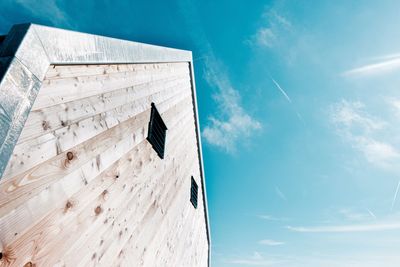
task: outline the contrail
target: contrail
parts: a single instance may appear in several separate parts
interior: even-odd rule
[[[377,63],[366,65],[353,69],[347,71],[341,74],[344,76],[350,76],[363,75],[374,74],[387,71],[391,71],[399,68],[400,66],[400,58],[396,57],[394,57],[394,58]]]
[[[392,202],[391,211],[392,211],[396,201],[398,192],[399,190],[400,185],[400,181],[399,179],[399,183],[398,183],[396,191]]]
[[[285,97],[288,101],[288,102],[292,103],[292,102],[289,96],[288,95],[281,87],[273,78],[271,78],[273,82],[280,91]]]
[[[283,95],[290,104],[292,104],[292,100],[291,99],[285,91],[279,84],[275,79],[274,80],[270,74],[269,76],[277,88]],[[300,121],[305,125],[305,123],[302,116],[297,110],[294,106],[294,108],[296,114]]]
[[[367,212],[375,219],[377,219],[377,217],[375,215],[370,209],[366,208]]]
[[[276,192],[279,197],[284,200],[287,201],[287,199],[284,193],[276,186],[275,189]]]

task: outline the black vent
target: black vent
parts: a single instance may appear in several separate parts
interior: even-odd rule
[[[166,136],[166,132],[167,128],[161,117],[161,116],[157,110],[154,103],[152,103],[151,115],[149,124],[148,135],[147,139],[151,144],[153,148],[157,153],[160,158],[163,159],[164,157],[164,153]]]
[[[198,186],[194,178],[192,176],[191,178],[191,195],[190,200],[194,207],[195,208],[197,208],[198,194]]]

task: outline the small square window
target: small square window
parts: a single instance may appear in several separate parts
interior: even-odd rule
[[[198,186],[195,180],[192,175],[191,180],[191,195],[190,200],[193,206],[197,209],[198,195]]]
[[[166,126],[154,103],[152,103],[151,106],[151,115],[149,124],[148,135],[147,140],[149,141],[153,148],[157,153],[160,158],[163,159],[164,157],[165,144],[167,127]]]

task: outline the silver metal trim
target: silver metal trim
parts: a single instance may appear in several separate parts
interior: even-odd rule
[[[200,168],[201,179],[202,195],[204,203],[204,211],[205,215],[206,227],[208,243],[208,266],[211,266],[211,236],[209,219],[208,214],[208,206],[206,188],[204,168],[203,161],[202,153],[201,134],[199,119],[198,113],[197,98],[195,81],[194,72],[194,67],[191,59],[190,63],[190,71],[192,87],[192,93],[194,112],[195,115],[196,133],[198,148],[198,152]]]

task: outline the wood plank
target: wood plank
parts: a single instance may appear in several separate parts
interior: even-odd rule
[[[184,74],[169,77],[165,79],[147,82],[139,85],[117,90],[110,92],[80,99],[75,101],[49,107],[33,111],[29,115],[22,132],[18,140],[19,144],[36,137],[70,125],[89,117],[118,107],[145,97],[148,97],[159,92],[164,91],[176,90],[176,87],[190,87],[190,79]]]
[[[121,72],[109,74],[71,78],[52,80],[44,80],[37,98],[32,108],[32,111],[72,101],[79,99],[113,91],[119,89],[126,88],[148,82],[155,77],[158,79],[164,79],[178,73],[181,74],[186,69],[188,76],[189,74],[189,70],[188,63],[179,63],[181,64],[176,64],[170,68],[162,69],[158,69],[140,70],[132,72]]]
[[[161,162],[155,162],[155,165],[150,168],[147,168],[147,172],[142,172],[140,182],[138,187],[131,199],[127,198],[125,203],[117,210],[110,212],[107,217],[108,221],[107,225],[100,224],[90,226],[90,227],[75,244],[66,255],[62,256],[63,260],[60,264],[70,266],[78,266],[79,261],[82,261],[80,265],[87,266],[92,262],[106,256],[102,256],[101,248],[107,247],[112,242],[115,234],[119,238],[122,232],[125,235],[127,231],[133,227],[133,222],[130,216],[134,216],[136,219],[141,216],[138,212],[138,209],[143,209],[143,207],[150,207],[152,202],[150,198],[155,195],[154,190],[154,186],[161,183],[164,180],[168,180],[173,174],[175,164],[170,164],[175,161],[170,157]],[[179,133],[177,142],[174,146],[174,150],[173,155],[181,153],[187,144],[182,142],[182,135]],[[93,255],[97,256],[92,259]],[[119,202],[115,205],[119,206]]]
[[[61,184],[65,191],[70,195],[77,190],[82,184],[88,182],[106,168],[113,163],[122,155],[132,148],[139,142],[143,141],[147,135],[147,122],[137,128],[136,132],[126,135],[126,137],[114,145],[110,145],[108,149],[99,154],[78,169],[65,176],[55,183]],[[171,126],[182,120],[183,116],[187,117],[188,112],[183,112],[184,105],[180,104],[180,105],[175,106],[180,109],[173,108],[163,113],[164,118],[169,122]],[[13,212],[7,216],[0,217],[0,229],[13,229],[14,222],[17,222],[23,218],[25,210],[17,212]],[[52,200],[37,207],[34,211],[37,221],[38,216],[45,211],[44,207],[50,208],[53,203],[58,201],[58,198],[53,198]],[[14,238],[14,233],[6,231],[4,232],[9,234],[6,236],[2,236],[1,240],[8,243],[10,242],[10,238]],[[31,219],[23,224],[18,224],[21,229],[36,221]],[[32,193],[24,196],[25,198],[18,201],[19,202],[23,200],[30,202],[28,199],[32,197]],[[168,152],[169,142],[167,139],[167,145],[166,150]],[[42,194],[38,194],[39,199],[43,198]],[[27,205],[21,205],[21,208],[26,208]],[[32,203],[35,203],[36,199],[32,199]],[[20,232],[20,230],[14,228],[15,231]],[[178,112],[178,116],[175,116],[176,112]],[[15,201],[10,204],[15,205]],[[186,108],[190,113],[192,111]],[[61,185],[57,185],[58,188]]]
[[[122,72],[130,72],[152,68],[157,69],[169,68],[181,64],[179,63],[135,63],[133,64],[118,64],[100,65],[96,64],[84,65],[54,65],[50,66],[46,74],[45,79],[51,80],[54,79],[73,78],[75,77],[90,76],[108,74]]]
[[[141,142],[145,147],[139,147],[135,149],[119,161],[97,178],[82,190],[75,194],[69,201],[74,204],[65,214],[65,206],[61,206],[36,225],[15,242],[8,248],[20,256],[14,261],[14,265],[18,266],[28,260],[34,262],[40,266],[51,266],[51,260],[58,259],[56,255],[62,251],[63,245],[69,240],[73,242],[83,229],[92,227],[94,220],[101,223],[105,220],[103,213],[113,210],[119,206],[120,202],[116,203],[108,200],[112,200],[113,195],[118,197],[120,201],[124,201],[124,194],[132,193],[124,188],[128,181],[136,182],[131,179],[144,179],[147,177],[141,175],[142,168],[148,168],[153,169],[153,166],[147,163],[151,161],[160,161],[147,142]],[[96,209],[101,204],[102,212],[93,216],[92,211]],[[107,200],[105,198],[102,190],[107,190]],[[121,176],[117,179],[114,178],[117,172]],[[135,176],[130,175],[132,170],[135,170]],[[136,158],[138,161],[128,160]],[[163,164],[155,163],[159,165],[163,168]],[[180,150],[185,148],[181,145]],[[179,134],[176,139],[179,141]],[[143,160],[142,164],[137,163]],[[167,174],[160,172],[164,176]],[[56,231],[51,230],[56,227]],[[58,248],[54,252],[54,247]],[[23,251],[28,251],[24,255]],[[142,153],[147,151],[151,153]]]
[[[157,202],[162,215],[162,221],[158,221],[153,215],[151,222],[156,224],[158,227],[153,227],[145,223],[141,223],[139,228],[134,232],[140,236],[133,234],[132,236],[124,246],[122,251],[132,259],[139,265],[144,263],[143,254],[147,251],[151,250],[150,244],[155,242],[156,237],[163,235],[162,230],[163,223],[167,223],[169,214],[173,214],[171,219],[174,219],[174,210],[182,210],[182,203],[186,204],[189,203],[188,198],[190,190],[190,178],[193,168],[196,169],[197,155],[194,150],[189,149],[185,152],[192,155],[190,167],[186,169],[186,171],[176,174],[177,179],[161,186],[162,190],[158,193],[164,195],[164,200]],[[166,228],[166,230],[174,231],[174,228]],[[117,264],[113,264],[113,266],[117,266],[119,264],[123,265],[121,261]],[[181,239],[185,233],[180,231]],[[192,148],[195,143],[192,143],[188,148]],[[195,137],[193,129],[193,138]],[[192,139],[193,142],[196,139]]]
[[[8,176],[0,182],[0,251],[4,252],[0,266],[74,266],[205,266],[207,261],[208,244],[201,189],[199,193],[198,208],[194,209],[189,200],[191,174],[199,181],[200,173],[189,65],[185,63],[163,64],[148,64],[54,66],[50,68],[37,101],[14,152],[12,163],[6,170]],[[162,161],[146,139],[151,101],[154,102],[168,128],[166,143],[166,156]]]
[[[165,94],[155,94],[102,113],[75,123],[40,137],[16,146],[12,156],[3,175],[3,179],[7,179],[28,170],[37,165],[87,140],[113,127],[119,123],[125,121],[150,108],[153,101],[159,105],[166,106],[171,106],[185,98],[190,96],[190,92],[185,88],[176,88]]]
[[[65,203],[67,198],[86,185],[98,175],[120,158],[124,154],[135,147],[136,143],[145,139],[147,132],[147,128],[142,127],[132,134],[109,148],[76,170],[49,185],[36,195],[29,199],[6,215],[0,218],[0,229],[5,230],[0,235],[0,239],[3,243],[10,244],[16,237],[15,233],[21,234],[28,229],[61,202]],[[30,215],[28,218],[26,214]]]
[[[182,240],[187,233],[187,231],[183,231],[183,227],[185,222],[193,220],[203,220],[195,215],[196,211],[189,201],[190,183],[190,176],[188,176],[183,192],[177,193],[181,199],[175,202],[175,205],[165,209],[167,210],[162,224],[158,228],[158,234],[151,242],[147,244],[146,250],[144,250],[141,257],[144,264],[138,266],[165,266],[165,263],[159,264],[164,259],[176,256],[173,249],[175,244]],[[195,174],[193,171],[191,175]]]
[[[114,230],[111,238],[107,240],[112,241],[99,252],[101,256],[97,261],[92,261],[91,266],[111,266],[113,262],[118,256],[128,240],[135,240],[136,248],[130,251],[131,255],[135,262],[139,263],[140,259],[135,252],[142,251],[142,247],[146,245],[147,242],[153,238],[163,217],[163,213],[159,206],[159,202],[168,201],[168,197],[172,199],[172,195],[167,194],[166,190],[162,190],[162,185],[158,188],[161,189],[159,193],[148,194],[149,198],[145,198],[139,202],[145,203],[145,208],[140,210],[139,217],[137,213],[132,214],[130,218],[126,220],[135,226],[128,229],[123,236],[119,236],[118,228]],[[183,166],[182,169],[184,174],[175,175],[175,178],[183,178],[181,177],[190,175],[190,167],[196,162],[193,162],[194,157],[192,155],[184,154],[183,158],[189,158],[189,161],[182,160],[182,162],[192,162],[190,163],[185,163],[190,166]],[[77,266],[88,266],[90,262],[83,261]]]
[[[123,158],[106,171],[97,177],[89,186],[90,191],[86,190],[84,194],[80,194],[74,195],[70,202],[72,204],[57,208],[56,212],[52,213],[44,219],[34,226],[34,228],[24,234],[14,242],[8,245],[7,250],[11,251],[19,257],[10,259],[10,266],[22,266],[28,262],[34,262],[44,260],[37,257],[35,251],[39,248],[44,249],[52,243],[52,239],[56,239],[58,235],[63,233],[64,230],[82,210],[87,209],[87,216],[94,217],[100,213],[102,208],[96,212],[96,207],[101,207],[104,202],[101,196],[104,191],[109,189],[112,184],[117,181],[116,175],[124,172],[129,165],[128,156]],[[93,201],[97,201],[94,209],[86,203],[92,204]],[[81,224],[90,223],[90,219],[81,221]],[[75,228],[71,231],[79,231],[79,228]],[[116,189],[117,187],[112,187]]]
[[[138,266],[155,266],[155,260],[160,256],[156,253],[161,251],[158,249],[166,236],[174,232],[178,233],[182,240],[187,233],[180,231],[179,225],[183,223],[180,214],[185,213],[189,214],[189,210],[194,208],[190,205],[188,205],[189,201],[188,197],[190,190],[190,177],[192,173],[190,169],[186,174],[180,178],[183,182],[181,186],[176,185],[173,187],[166,190],[176,195],[169,201],[170,206],[169,206],[164,209],[161,206],[160,209],[165,210],[162,221],[157,223],[157,227],[153,231],[151,239],[146,242],[142,245],[134,244],[129,244],[136,240],[134,239],[130,240],[131,242],[127,243],[124,248],[124,251],[137,259]],[[172,253],[171,252],[170,257],[175,257],[179,256]],[[196,160],[193,160],[192,169],[195,165]],[[186,217],[185,221],[192,218]],[[112,265],[122,265],[122,263]],[[134,250],[130,249],[128,248],[134,248]]]
[[[70,151],[62,153],[50,160],[45,162],[22,174],[9,179],[4,180],[0,182],[0,217],[9,212],[13,209],[26,201],[47,186],[57,180],[69,174],[86,163],[88,161],[104,151],[112,144],[118,142],[135,130],[146,124],[150,115],[148,110],[135,117],[112,128],[108,131],[101,134],[84,143],[80,144]],[[162,118],[169,119],[168,113],[176,114],[176,110],[187,105],[185,101],[181,102],[172,109]],[[67,157],[67,153],[72,151],[74,154],[74,160],[70,161],[66,161]]]

